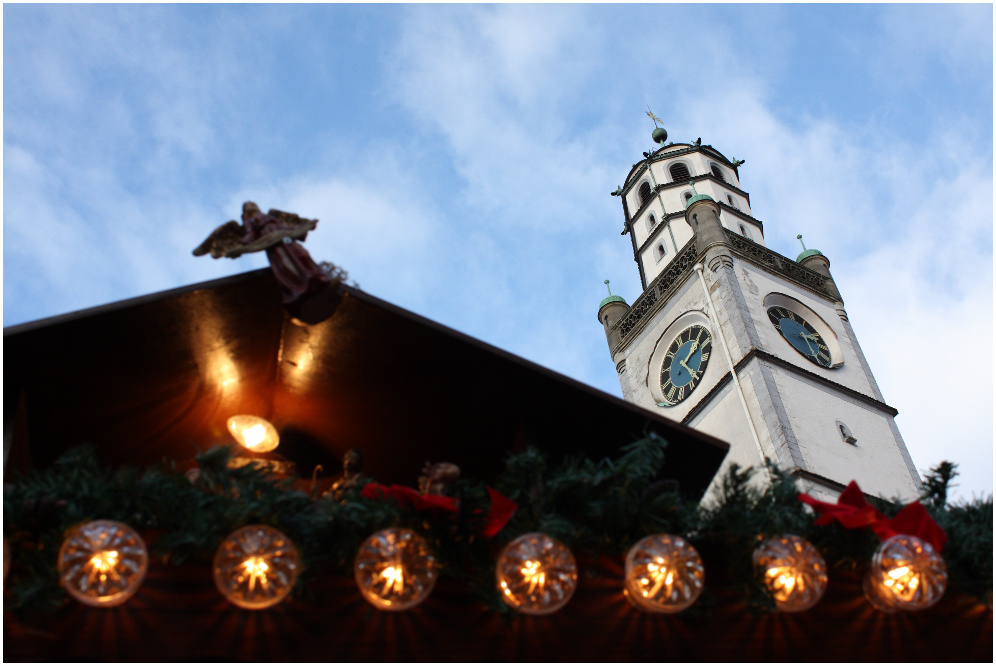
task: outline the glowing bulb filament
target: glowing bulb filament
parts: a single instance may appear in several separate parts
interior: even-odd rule
[[[772,592],[776,599],[784,601],[790,598],[798,586],[800,592],[804,586],[804,582],[791,567],[773,567],[766,570],[766,575],[769,581],[769,585]]]
[[[909,567],[904,566],[892,570],[887,574],[893,579],[898,579],[905,575],[909,572]]]
[[[526,580],[530,584],[526,594],[533,594],[538,586],[542,593],[546,580],[545,572],[540,571],[540,562],[530,560],[525,563],[524,567],[520,570]]]
[[[109,576],[113,580],[117,580],[120,578],[115,570],[118,563],[119,553],[115,550],[110,551],[102,551],[95,554],[89,560],[88,565],[90,569],[87,582],[92,583],[98,579],[102,583],[106,582]]]
[[[93,555],[90,560],[90,564],[93,569],[102,573],[106,573],[117,565],[119,555],[116,550],[99,552]]]
[[[227,427],[232,436],[238,443],[251,451],[258,452],[266,452],[275,449],[279,443],[279,436],[274,426],[264,419],[250,415],[239,415],[228,418]]]
[[[387,594],[389,589],[393,589],[394,594],[401,594],[404,589],[404,577],[402,568],[399,566],[389,566],[382,571],[380,575],[384,578],[384,586],[381,594]]]
[[[253,557],[243,561],[243,567],[246,573],[249,577],[249,582],[248,587],[251,593],[254,589],[258,579],[261,588],[265,590],[267,587],[267,577],[266,573],[269,568],[268,564],[260,557]]]
[[[266,435],[266,431],[263,425],[257,424],[243,430],[242,434],[247,448],[253,449],[263,442]]]

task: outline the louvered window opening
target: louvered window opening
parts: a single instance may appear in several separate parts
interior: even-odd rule
[[[644,182],[639,189],[639,194],[641,206],[646,203],[650,200],[652,196],[652,192],[650,184],[648,182]]]
[[[690,174],[687,166],[681,163],[677,163],[670,166],[669,171],[674,182],[686,182],[690,180]]]
[[[726,182],[722,170],[716,165],[712,165],[711,168],[712,173],[722,182]]]

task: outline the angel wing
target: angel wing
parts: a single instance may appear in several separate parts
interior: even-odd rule
[[[241,255],[246,250],[242,242],[245,230],[241,224],[235,221],[231,220],[218,227],[197,247],[193,251],[193,256],[201,256],[208,253],[214,258],[226,257],[235,258]]]

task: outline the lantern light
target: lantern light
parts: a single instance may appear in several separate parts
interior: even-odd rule
[[[677,613],[690,607],[698,598],[702,591],[704,583],[704,568],[698,552],[681,537],[663,534],[649,536],[636,543],[628,552],[625,564],[625,589],[629,600],[638,608],[645,611],[661,613]]]
[[[260,453],[271,451],[279,445],[279,436],[273,425],[266,420],[252,415],[237,415],[230,417],[227,421],[228,430],[236,441],[242,446],[251,451]]]
[[[828,581],[826,562],[817,549],[804,539],[790,534],[769,539],[756,548],[753,555],[754,566],[762,583],[770,593],[779,611],[796,612],[807,610],[816,604],[825,593]]]
[[[139,589],[146,574],[148,565],[147,549],[141,537],[130,527],[120,522],[108,520],[97,520],[82,525],[70,531],[64,540],[58,555],[57,566],[61,584],[72,597],[85,604],[100,607],[114,606],[125,602]]]
[[[532,615],[544,615],[552,613],[566,605],[574,593],[577,585],[577,566],[571,551],[559,541],[542,533],[530,533],[521,536],[509,543],[500,554],[496,566],[496,576],[499,590],[505,603],[519,612]]]
[[[434,587],[437,576],[435,558],[424,538],[408,528],[388,528],[372,535],[361,545],[354,562],[354,575],[361,594],[371,604],[380,610],[401,611],[414,607],[426,599]]]
[[[293,588],[299,568],[299,557],[294,544],[282,532],[265,525],[250,525],[232,532],[220,545],[216,553],[213,564],[214,580],[219,591],[234,605],[251,610],[260,610],[276,605],[285,599]]]
[[[930,607],[938,602],[946,590],[947,574],[944,560],[929,543],[911,535],[896,535],[884,541],[875,552],[870,569],[862,584],[867,599],[876,609],[886,612],[898,610],[922,610]]]

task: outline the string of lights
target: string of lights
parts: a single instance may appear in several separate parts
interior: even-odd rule
[[[760,590],[762,605],[777,612],[803,612],[821,601],[833,566],[864,571],[864,593],[869,604],[883,612],[923,610],[937,603],[949,585],[949,569],[929,535],[895,534],[883,540],[864,524],[859,530],[842,526],[850,509],[843,503],[823,506],[818,521],[801,501],[790,479],[780,478],[762,490],[750,485],[751,471],[733,469],[723,481],[720,501],[705,509],[655,480],[666,443],[653,437],[632,444],[614,461],[573,460],[550,473],[540,452],[531,451],[511,457],[494,490],[476,482],[460,481],[450,488],[453,511],[439,511],[440,502],[418,509],[391,496],[363,492],[363,483],[342,497],[314,497],[252,464],[232,467],[233,451],[223,447],[199,456],[199,474],[192,477],[170,468],[107,470],[96,464],[91,450],[74,450],[48,470],[33,472],[5,488],[4,581],[20,609],[47,597],[64,604],[65,596],[99,608],[124,604],[141,588],[151,557],[177,562],[211,549],[213,578],[220,594],[237,607],[259,611],[289,601],[294,590],[328,566],[341,572],[351,566],[360,594],[375,608],[388,612],[406,611],[429,599],[439,575],[477,576],[494,595],[484,600],[511,612],[533,615],[552,614],[566,607],[580,584],[575,550],[586,555],[618,552],[626,564],[620,591],[635,608],[649,613],[679,613],[693,606],[707,587],[707,572],[696,546],[727,551],[731,573],[744,572],[754,581],[743,588]],[[952,547],[958,582],[974,579],[981,599],[991,600],[991,498],[976,511],[989,522],[989,570],[966,570],[964,548]],[[518,505],[496,533],[484,535],[494,497]],[[904,514],[898,505],[879,503],[878,520],[897,524]],[[933,512],[943,524],[953,511],[964,525],[965,507],[934,507]],[[150,550],[139,533],[150,529],[158,532]]]

